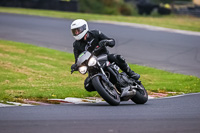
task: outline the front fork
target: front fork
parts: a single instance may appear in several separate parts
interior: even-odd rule
[[[100,69],[100,70],[105,77],[108,78],[104,71],[99,62],[97,62],[97,64]]]
[[[115,87],[114,86],[109,80],[105,72],[101,66],[99,62],[97,62],[97,64],[101,72],[101,73],[96,74],[91,77],[90,79],[92,79],[97,76],[100,76],[101,78],[112,91]]]

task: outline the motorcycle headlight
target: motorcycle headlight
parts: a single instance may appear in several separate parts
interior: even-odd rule
[[[88,66],[92,66],[96,65],[97,61],[95,57],[94,57],[90,58],[90,59],[88,63]]]
[[[79,66],[79,71],[81,74],[85,74],[87,71],[87,66],[81,66],[80,68]]]

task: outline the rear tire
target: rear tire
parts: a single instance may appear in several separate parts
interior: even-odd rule
[[[140,88],[136,90],[136,94],[131,100],[137,104],[145,104],[148,100],[148,94],[146,90],[142,84],[143,83],[140,83],[140,87],[144,88],[142,89],[140,89]]]
[[[110,94],[109,93],[107,89],[106,91],[106,89],[108,86],[104,83],[99,76],[97,76],[92,79],[92,83],[94,87],[99,94],[105,101],[111,105],[116,106],[120,104],[120,97],[116,91],[117,90],[108,90],[110,91],[114,94],[114,96]]]

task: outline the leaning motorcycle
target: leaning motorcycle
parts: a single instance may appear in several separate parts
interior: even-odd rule
[[[142,84],[141,81],[130,78],[129,77],[125,72],[119,72],[119,67],[114,63],[110,63],[107,58],[107,54],[98,55],[100,56],[95,56],[95,52],[96,53],[102,48],[97,46],[95,50],[91,52],[87,51],[82,52],[79,56],[77,60],[76,67],[78,71],[82,74],[84,74],[88,73],[88,76],[85,81],[84,86],[88,91],[97,91],[102,98],[108,103],[111,105],[119,105],[121,101],[128,101],[130,98],[134,103],[139,104],[144,104],[146,103],[148,99],[148,95],[146,90]],[[75,71],[73,70],[70,72],[72,73]]]

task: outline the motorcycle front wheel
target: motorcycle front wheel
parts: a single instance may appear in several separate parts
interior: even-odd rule
[[[116,106],[120,104],[120,97],[118,93],[117,93],[115,89],[111,88],[102,80],[100,76],[97,76],[93,78],[92,81],[93,86],[99,94],[105,101],[111,105]]]

